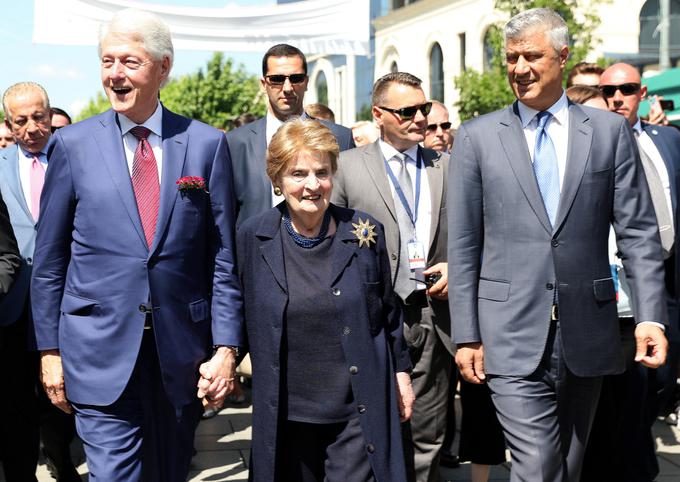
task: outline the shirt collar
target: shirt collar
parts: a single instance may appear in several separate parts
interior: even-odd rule
[[[378,140],[380,149],[383,154],[384,158],[388,161],[392,159],[396,155],[401,153],[391,145],[381,139]],[[402,152],[407,155],[408,155],[412,162],[416,162],[418,151],[419,145],[415,143],[415,145]]]
[[[162,138],[162,107],[160,102],[158,102],[157,107],[153,114],[144,122],[141,124],[137,124],[124,115],[119,113],[117,114],[121,130],[124,135],[128,133],[132,128],[138,125],[146,127],[154,134]]]
[[[17,145],[19,158],[32,162],[33,161],[33,157],[37,155],[38,158],[41,163],[47,163],[47,158],[45,153],[41,152],[37,154],[31,153],[23,149],[21,146]]]
[[[635,124],[632,127],[635,132],[639,135],[643,133],[641,122],[640,118],[638,117]]]
[[[547,111],[551,113],[554,119],[561,125],[566,125],[568,113],[568,101],[565,92],[563,91],[561,96]],[[529,107],[519,101],[518,104],[518,109],[523,128],[527,128],[539,112],[539,111]]]

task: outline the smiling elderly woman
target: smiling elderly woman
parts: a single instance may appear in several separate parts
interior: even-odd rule
[[[253,423],[251,477],[257,481],[406,481],[399,421],[409,418],[413,399],[409,376],[410,362],[402,336],[402,314],[394,300],[382,226],[367,214],[329,204],[339,148],[331,131],[317,121],[297,119],[286,122],[271,139],[266,169],[277,193],[286,201],[243,224],[237,236],[239,270],[244,292],[245,317],[253,370]]]

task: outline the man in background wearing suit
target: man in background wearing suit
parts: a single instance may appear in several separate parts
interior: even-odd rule
[[[8,393],[0,400],[1,442],[5,456],[3,465],[8,480],[34,481],[38,458],[39,438],[38,427],[42,431],[44,447],[55,476],[62,482],[80,481],[79,476],[72,461],[69,446],[75,432],[73,417],[51,406],[39,386],[38,371],[38,357],[34,349],[33,337],[29,336],[30,312],[29,290],[40,198],[47,166],[46,148],[50,135],[50,108],[47,93],[39,84],[24,82],[9,87],[2,98],[6,117],[5,124],[16,140],[16,144],[0,151],[0,189],[7,205],[10,219],[21,252],[21,267],[16,283],[0,306],[0,328],[4,333],[1,351],[3,376]]]
[[[511,480],[578,481],[584,451],[603,375],[622,372],[625,364],[620,341],[614,285],[608,261],[608,233],[613,224],[636,304],[636,360],[654,368],[664,363],[667,346],[662,323],[666,324],[662,253],[652,202],[628,122],[603,110],[584,108],[569,102],[562,89],[562,74],[569,54],[567,25],[554,11],[542,8],[528,10],[513,17],[505,27],[508,80],[518,101],[507,108],[466,122],[458,131],[454,142],[449,187],[449,238],[450,304],[457,362],[462,376],[474,383],[488,382],[512,457]]]
[[[9,218],[6,205],[0,191],[0,301],[7,294],[15,278],[20,266],[20,256],[17,244]],[[0,336],[0,344],[1,342],[1,334]]]
[[[404,334],[413,362],[412,382],[416,398],[411,420],[403,426],[408,479],[425,482],[439,480],[439,452],[443,441],[446,424],[446,403],[453,351],[447,302],[446,228],[446,176],[449,160],[448,155],[418,146],[424,139],[431,103],[427,102],[419,78],[407,73],[390,73],[377,80],[373,88],[372,103],[373,116],[381,131],[381,138],[374,143],[341,153],[334,181],[332,201],[338,205],[367,212],[384,224],[395,291],[404,306]],[[442,277],[430,286],[424,282],[429,274]]]
[[[680,317],[678,309],[678,289],[680,285],[678,258],[675,252],[677,244],[678,195],[680,186],[680,133],[674,128],[647,124],[639,119],[638,110],[641,100],[647,96],[647,87],[642,85],[639,71],[633,66],[619,62],[606,69],[600,77],[600,88],[607,101],[609,110],[625,117],[633,130],[652,200],[661,239],[665,269],[665,296],[667,301],[669,324],[666,332],[669,342],[668,362],[657,371],[627,360],[624,374],[604,378],[603,390],[585,460],[582,482],[607,479],[625,482],[650,482],[655,479],[659,471],[652,431],[652,426],[668,397],[673,395],[676,383],[680,340]],[[634,351],[633,318],[620,318],[621,335],[625,350]],[[656,392],[661,388],[661,398]]]
[[[266,151],[271,139],[282,123],[292,117],[299,116],[308,117],[303,108],[303,102],[308,83],[307,62],[303,53],[295,47],[285,44],[278,44],[269,49],[263,57],[261,85],[268,97],[268,109],[265,117],[227,133],[227,138],[234,169],[234,186],[238,207],[238,226],[247,218],[266,210],[282,201],[283,197],[275,191],[265,171]],[[350,129],[331,122],[319,120],[332,130],[337,140],[341,151],[355,147]]]
[[[235,214],[230,161],[224,135],[214,128],[168,111],[158,102],[160,88],[168,79],[173,59],[173,47],[169,29],[157,16],[131,9],[118,12],[100,29],[99,46],[102,84],[113,109],[55,132],[48,149],[49,165],[40,207],[42,214],[37,233],[31,293],[34,324],[41,361],[42,382],[52,402],[63,410],[75,412],[78,432],[84,443],[90,477],[101,481],[185,481],[188,473],[195,428],[202,407],[198,397],[206,396],[212,404],[220,404],[233,386],[235,357],[242,340],[241,295],[236,273],[233,243]]]

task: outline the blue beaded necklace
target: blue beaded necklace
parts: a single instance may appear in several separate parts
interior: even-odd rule
[[[294,230],[290,216],[287,212],[283,214],[283,222],[287,231],[295,243],[300,246],[307,249],[312,248],[320,244],[326,237],[328,232],[330,221],[330,211],[326,209],[318,236],[312,238],[303,236]]]

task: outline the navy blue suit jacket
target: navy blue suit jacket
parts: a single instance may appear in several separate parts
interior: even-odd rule
[[[408,371],[411,365],[403,338],[402,312],[392,291],[390,269],[383,228],[374,218],[360,212],[331,205],[331,212],[337,224],[336,238],[331,251],[332,282],[326,289],[335,291],[337,317],[329,320],[336,323],[348,369],[351,365],[357,368],[351,380],[355,403],[366,408],[358,413],[365,442],[374,446],[370,461],[377,481],[405,481],[401,434],[395,388],[395,372]],[[281,345],[288,300],[288,284],[296,281],[286,279],[280,225],[282,204],[244,222],[237,234],[237,249],[240,278],[243,286],[245,319],[253,369],[253,423],[251,476],[254,481],[268,482],[274,480],[276,453],[280,384],[285,382],[280,373]],[[352,223],[358,223],[359,218],[376,226],[377,243],[360,247]]]
[[[243,221],[272,207],[272,184],[266,173],[266,153],[267,149],[266,136],[266,116],[227,133],[228,144],[234,168],[234,185],[238,208],[238,214],[237,225],[240,226]],[[319,120],[322,124],[331,129],[335,136],[341,151],[355,147],[351,130],[343,126],[330,122]]]
[[[109,406],[124,390],[134,367],[142,340],[145,317],[140,305],[152,303],[154,332],[164,386],[170,401],[178,407],[195,400],[199,364],[210,356],[213,344],[242,345],[242,304],[233,251],[235,212],[230,159],[223,134],[213,128],[162,109],[162,177],[160,185],[160,203],[155,236],[150,249],[146,243],[129,174],[120,128],[113,110],[57,131],[48,150],[49,166],[42,196],[30,295],[39,350],[60,348],[67,396],[74,403]],[[180,192],[175,181],[182,176],[204,177],[207,191]]]

